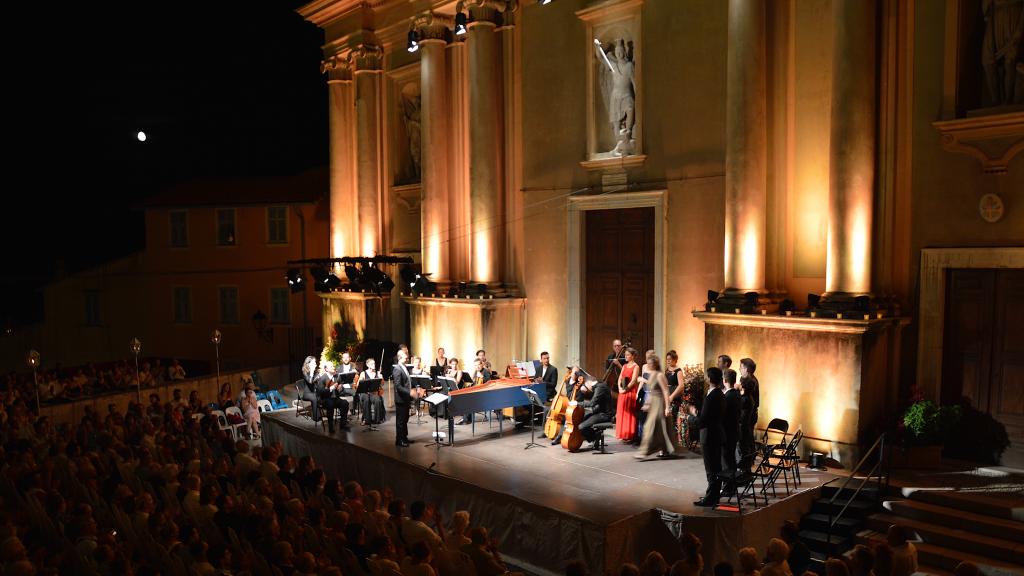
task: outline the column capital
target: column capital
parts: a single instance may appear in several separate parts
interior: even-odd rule
[[[452,17],[436,13],[432,11],[427,11],[412,18],[412,26],[416,31],[419,37],[419,42],[435,40],[447,43],[452,39],[451,27],[455,23]]]
[[[383,64],[383,49],[379,44],[373,43],[362,43],[353,47],[349,55],[350,66],[354,72],[367,71],[377,71],[382,70]]]
[[[518,10],[518,0],[465,0],[461,3],[466,9],[469,16],[470,26],[477,24],[491,24],[497,26],[513,26],[513,13]]]
[[[351,65],[348,56],[343,56],[339,54],[334,54],[324,59],[321,63],[320,69],[322,74],[327,74],[328,78],[328,83],[341,82],[347,82],[352,80]]]

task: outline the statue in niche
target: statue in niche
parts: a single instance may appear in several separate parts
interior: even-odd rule
[[[421,167],[421,112],[420,108],[421,102],[419,87],[414,83],[408,83],[401,88],[401,110],[408,140],[409,159],[412,173],[407,180],[411,182],[420,181]]]
[[[990,106],[1011,105],[1024,103],[1024,64],[1020,47],[1024,26],[1024,3],[1020,0],[982,0],[982,10],[984,18],[984,31],[982,45],[982,62]]]
[[[632,154],[634,150],[633,132],[635,120],[635,68],[633,58],[633,42],[621,38],[614,41],[606,48],[598,39],[594,40],[596,55],[599,61],[598,65],[600,84],[616,144],[609,153],[613,156],[626,156]]]

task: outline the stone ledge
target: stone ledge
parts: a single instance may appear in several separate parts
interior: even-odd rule
[[[694,311],[693,316],[707,324],[789,330],[854,334],[863,334],[896,324],[903,325],[909,324],[909,318],[901,317],[873,317],[867,320],[861,319],[812,318],[805,316],[788,316],[724,313],[716,312]]]

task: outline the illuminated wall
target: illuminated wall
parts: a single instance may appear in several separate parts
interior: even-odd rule
[[[771,317],[765,318],[718,314],[700,314],[706,323],[705,365],[714,365],[718,354],[729,354],[734,360],[733,368],[738,371],[740,358],[751,357],[757,364],[756,374],[760,384],[760,408],[757,426],[763,429],[773,417],[788,420],[791,432],[800,427],[808,438],[805,448],[826,453],[848,466],[857,455],[856,444],[860,441],[872,442],[874,437],[891,418],[889,411],[895,407],[897,388],[889,377],[894,371],[890,351],[898,347],[899,321],[886,319],[867,322],[823,319]]]
[[[463,368],[470,368],[472,359],[479,348],[485,349],[494,369],[503,375],[505,366],[514,358],[521,359],[525,358],[525,299],[459,300],[429,298],[408,299],[410,317],[411,335],[410,348],[415,354],[431,359],[439,346],[445,348],[448,358],[455,357],[462,361]]]

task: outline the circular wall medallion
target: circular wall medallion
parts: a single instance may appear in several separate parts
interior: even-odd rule
[[[986,193],[980,198],[979,205],[979,212],[982,218],[987,222],[994,223],[1000,220],[1004,213],[1004,205],[1002,200],[997,194],[991,193]]]

